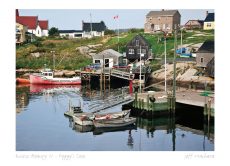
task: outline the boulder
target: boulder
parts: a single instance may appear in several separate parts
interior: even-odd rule
[[[67,77],[71,77],[75,75],[76,74],[75,71],[64,71],[64,75]]]

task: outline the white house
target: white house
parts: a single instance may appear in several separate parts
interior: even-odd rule
[[[83,36],[83,31],[79,30],[60,30],[59,31],[58,30],[59,34],[60,37],[75,38],[82,38]]]
[[[104,22],[102,21],[98,23],[87,23],[83,21],[82,20],[82,25],[83,37],[88,38],[97,37],[104,36],[104,32],[107,28]]]
[[[101,64],[101,67],[103,67],[103,58],[104,60],[105,67],[111,68],[115,65],[120,65],[118,64],[122,63],[123,55],[116,51],[111,49],[106,49],[108,50],[105,50],[93,56],[93,63]]]
[[[19,13],[17,9],[16,11],[16,23],[17,23],[27,26],[28,30],[28,32],[33,34],[39,37],[46,36],[48,36],[48,20],[38,20],[38,16],[19,16]]]

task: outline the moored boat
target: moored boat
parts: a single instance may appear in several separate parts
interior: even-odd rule
[[[129,118],[124,118],[112,119],[96,120],[93,121],[94,127],[99,128],[105,128],[120,127],[127,126],[135,123],[136,122],[136,118],[132,117],[127,117]]]
[[[70,78],[56,78],[52,76],[54,76],[53,71],[52,71],[49,69],[45,69],[40,72],[42,73],[35,73],[30,75],[30,83],[32,84],[36,84],[53,85],[80,85],[81,83],[81,78],[79,76]]]
[[[121,111],[119,112],[115,112],[103,114],[100,114],[96,113],[98,114],[88,113],[77,113],[73,115],[73,119],[76,124],[83,125],[93,125],[93,120],[96,121],[100,120],[113,119],[124,118],[128,118],[130,114],[130,109],[128,110]]]

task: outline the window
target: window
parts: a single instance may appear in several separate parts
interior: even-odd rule
[[[155,30],[160,30],[160,25],[155,25]]]
[[[134,54],[134,49],[129,49],[129,54]]]
[[[211,23],[207,23],[207,27],[211,27]]]
[[[82,37],[82,34],[74,34],[74,37]]]
[[[141,53],[143,54],[146,54],[146,49],[141,49]]]
[[[140,49],[137,49],[137,54],[140,54]],[[141,53],[142,53],[142,52],[141,51]]]
[[[100,60],[95,60],[94,63],[96,63],[100,64]]]
[[[136,46],[139,46],[139,40],[136,40]]]
[[[200,58],[200,62],[203,63],[204,58]]]

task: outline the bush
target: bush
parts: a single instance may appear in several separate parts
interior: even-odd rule
[[[130,29],[129,28],[128,33],[143,33],[144,31],[144,29],[143,29],[131,28],[133,29]]]
[[[115,31],[113,30],[106,29],[104,33],[104,35],[114,35],[115,33]]]

